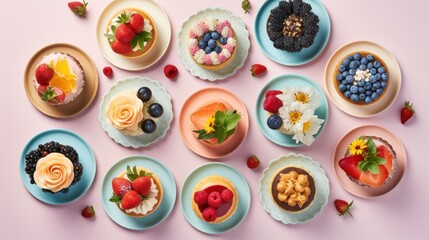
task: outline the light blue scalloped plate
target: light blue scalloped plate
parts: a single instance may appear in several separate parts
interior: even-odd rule
[[[285,224],[291,224],[304,223],[308,221],[318,214],[326,206],[330,192],[329,180],[325,172],[319,163],[310,157],[300,154],[291,153],[285,155],[271,161],[268,166],[264,171],[260,180],[258,190],[260,202],[262,203],[264,209],[270,214],[272,218]],[[271,181],[274,175],[280,170],[289,166],[300,167],[307,170],[313,178],[315,183],[316,193],[313,202],[304,210],[297,212],[286,211],[277,205],[272,199],[270,190],[271,186]]]
[[[314,13],[320,18],[319,27],[319,31],[312,46],[297,53],[291,53],[278,49],[274,48],[273,43],[268,36],[266,27],[268,18],[272,9],[278,6],[279,0],[267,0],[261,6],[255,18],[254,24],[255,34],[258,44],[266,56],[267,56],[274,61],[280,64],[290,66],[296,66],[306,64],[318,56],[324,49],[329,39],[331,30],[329,15],[322,3],[318,0],[305,0],[305,2],[310,4]]]
[[[280,90],[284,89],[289,86],[294,87],[305,87],[310,86],[315,88],[318,93],[320,97],[321,105],[316,109],[315,114],[321,119],[325,120],[322,124],[320,129],[318,133],[313,137],[317,138],[323,131],[328,121],[329,109],[327,100],[323,90],[317,83],[302,75],[296,74],[284,74],[286,75],[281,75],[274,78],[263,86],[258,95],[256,100],[255,109],[256,118],[258,127],[265,136],[266,137],[273,142],[281,146],[292,147],[298,147],[303,145],[301,142],[297,144],[293,138],[292,140],[292,135],[288,135],[280,132],[281,131],[270,129],[267,124],[267,120],[268,116],[266,112],[263,108],[263,104],[265,97],[265,92],[268,90]]]
[[[123,80],[119,81],[109,89],[109,90],[103,97],[100,107],[99,120],[101,123],[102,127],[112,139],[123,146],[137,148],[150,145],[154,143],[166,135],[166,133],[170,127],[173,117],[173,112],[171,98],[167,91],[159,82],[146,77],[134,76],[136,77],[129,77]],[[108,104],[115,95],[126,90],[135,89],[137,95],[137,90],[144,86],[148,87],[151,89],[153,97],[157,100],[155,101],[163,106],[164,114],[156,120],[157,128],[152,134],[145,134],[138,136],[128,136],[123,134],[111,125],[107,117],[106,110]]]

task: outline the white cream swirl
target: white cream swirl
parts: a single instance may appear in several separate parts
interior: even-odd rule
[[[66,157],[63,154],[54,152],[55,153],[50,153],[44,157],[38,160],[34,174],[34,178],[35,182],[40,188],[44,189],[48,189],[54,192],[58,192],[65,188],[70,186],[74,178],[73,163]]]

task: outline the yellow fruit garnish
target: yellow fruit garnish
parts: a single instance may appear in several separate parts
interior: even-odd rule
[[[54,74],[52,78],[49,83],[49,86],[53,86],[62,89],[66,95],[70,92],[72,92],[76,87],[76,81],[77,77],[73,72],[66,59],[64,58],[59,58],[56,62],[52,61],[50,62],[49,66],[54,69]]]

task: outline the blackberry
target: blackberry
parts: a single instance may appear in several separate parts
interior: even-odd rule
[[[314,42],[314,40],[319,31],[319,17],[313,13],[311,5],[300,0],[291,0],[287,1],[280,1],[278,6],[271,10],[267,23],[267,31],[269,39],[272,41],[275,48],[289,52],[299,52],[304,48],[310,47]]]
[[[74,178],[72,181],[71,185],[73,185],[78,182],[79,182],[83,173],[83,167],[79,160],[79,156],[77,152],[73,147],[65,145],[59,143],[54,141],[51,141],[44,144],[39,144],[37,148],[31,151],[25,155],[25,171],[29,176],[31,184],[35,184],[34,177],[34,173],[36,170],[37,162],[43,157],[49,154],[54,152],[63,154],[65,156],[70,159],[73,164]],[[66,193],[69,191],[69,188],[64,188],[59,192]],[[55,193],[48,189],[42,189],[43,192],[49,192],[53,194]]]

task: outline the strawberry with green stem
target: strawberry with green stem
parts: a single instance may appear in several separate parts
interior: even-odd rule
[[[353,216],[350,212],[350,208],[352,207],[353,203],[353,201],[349,203],[345,201],[340,199],[336,199],[334,202],[334,205],[337,211],[339,216],[344,216],[342,215],[349,214],[352,218]]]
[[[413,104],[411,103],[410,105],[409,101],[407,101],[404,103],[404,107],[401,109],[401,113],[400,115],[401,119],[401,123],[404,124],[413,116],[415,112],[413,108]]]
[[[64,102],[65,98],[65,94],[63,90],[59,88],[52,86],[51,87],[49,86],[40,85],[37,90],[39,95],[43,101],[45,101],[53,105],[57,105]]]
[[[88,3],[83,0],[83,2],[76,2],[78,1],[70,2],[69,1],[68,6],[73,13],[78,16],[81,17],[85,18],[86,16],[87,7]]]

